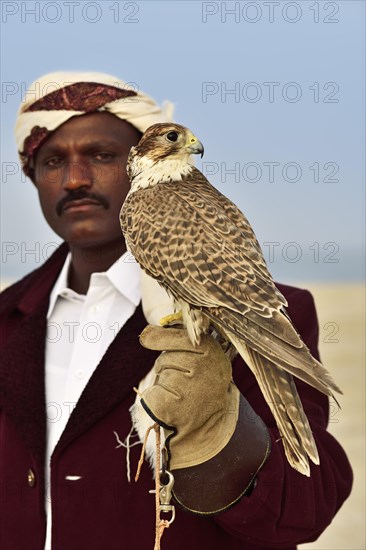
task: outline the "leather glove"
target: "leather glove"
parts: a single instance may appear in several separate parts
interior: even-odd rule
[[[173,472],[175,479],[173,495],[182,506],[197,513],[210,514],[225,510],[240,498],[251,484],[258,470],[264,463],[269,453],[269,435],[265,426],[233,383],[231,363],[218,342],[209,335],[202,336],[200,346],[194,347],[184,329],[147,326],[140,336],[140,342],[146,348],[163,352],[155,362],[154,369],[156,376],[154,384],[142,393],[141,403],[146,411],[166,432],[166,447],[168,454],[168,469]]]
[[[200,346],[195,348],[190,341],[186,331],[178,328],[163,328],[148,326],[139,337],[142,345],[150,349],[164,351],[156,361],[154,367],[156,377],[154,385],[143,392],[141,403],[150,416],[165,428],[173,432],[168,438],[166,445],[170,455],[169,468],[174,469],[189,467],[203,462],[215,456],[229,441],[236,427],[239,409],[239,391],[232,381],[232,370],[230,361],[223,352],[219,343],[209,336],[203,336]]]

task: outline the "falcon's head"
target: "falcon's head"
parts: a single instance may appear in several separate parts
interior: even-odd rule
[[[154,161],[158,161],[167,157],[185,160],[187,160],[191,154],[201,154],[202,158],[204,150],[203,146],[197,138],[192,133],[189,129],[178,124],[170,123],[159,123],[151,126],[146,130],[137,146],[135,148],[136,154],[141,157],[144,156]]]
[[[192,165],[189,160],[191,154],[200,154],[203,156],[204,149],[201,143],[188,128],[175,123],[160,123],[151,126],[146,130],[137,146],[131,148],[127,163],[127,171],[133,188],[150,186],[163,181],[172,181],[178,179],[192,169]]]

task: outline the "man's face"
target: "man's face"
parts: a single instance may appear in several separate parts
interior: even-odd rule
[[[40,149],[37,154],[35,164],[35,181],[43,213],[50,227],[62,238],[70,244],[83,247],[96,247],[121,242],[122,236],[119,221],[119,212],[128,192],[130,186],[126,170],[127,157],[131,147],[137,144],[141,136],[137,129],[109,113],[93,113],[72,118],[56,130]]]

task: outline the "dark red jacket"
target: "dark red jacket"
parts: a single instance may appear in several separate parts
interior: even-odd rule
[[[141,481],[128,483],[126,476],[125,448],[116,449],[115,431],[124,439],[130,430],[131,424],[129,409],[136,397],[132,389],[152,367],[157,354],[139,346],[138,335],[146,324],[140,307],[115,338],[90,380],[72,414],[52,457],[51,489],[53,521],[52,550],[152,550],[154,537],[154,497],[147,492],[153,488],[152,474],[148,466],[143,467]],[[175,523],[163,534],[162,549],[178,550],[293,549],[297,543],[315,540],[329,523],[350,492],[352,481],[352,472],[344,450],[326,430],[328,415],[328,399],[303,383],[298,384],[303,403],[312,425],[320,456],[320,467],[313,467],[310,479],[299,474],[289,466],[285,458],[274,420],[250,371],[239,357],[234,364],[234,378],[239,388],[269,428],[272,440],[272,451],[269,459],[258,475],[257,485],[249,497],[244,497],[229,510],[214,517],[203,518],[178,509]],[[44,508],[44,462],[46,427],[44,376],[44,360],[47,310],[49,294],[63,263],[67,250],[64,244],[44,265],[4,292],[0,300],[1,354],[0,367],[0,487],[1,503],[0,550],[44,550],[46,523]],[[279,285],[289,303],[289,314],[313,354],[317,356],[318,328],[313,300],[309,292],[291,287]],[[140,451],[140,446],[131,448],[131,464],[134,471]],[[71,475],[80,475],[81,479],[72,481],[65,478]],[[31,469],[35,476],[28,478]]]

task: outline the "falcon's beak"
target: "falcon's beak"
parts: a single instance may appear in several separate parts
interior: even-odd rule
[[[200,154],[202,159],[204,152],[204,148],[201,142],[191,133],[189,133],[187,137],[186,148],[190,154]]]

